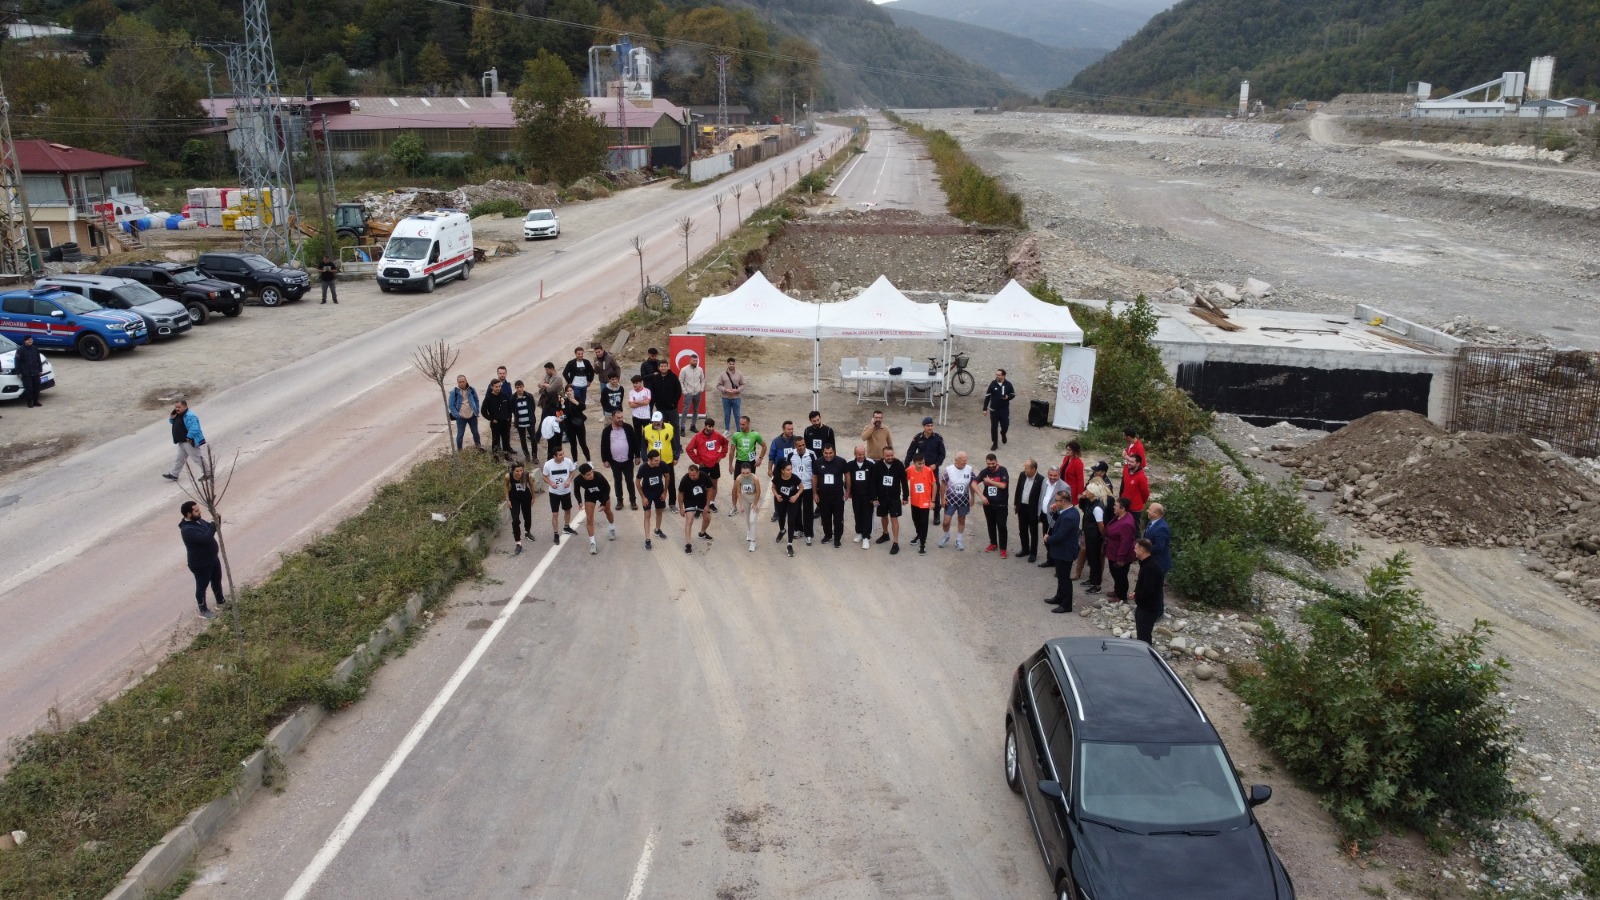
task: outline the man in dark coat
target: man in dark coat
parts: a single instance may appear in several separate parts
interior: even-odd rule
[[[1139,538],[1134,545],[1135,554],[1139,562],[1139,572],[1134,589],[1134,614],[1136,638],[1148,644],[1152,644],[1154,624],[1164,615],[1164,573],[1152,556],[1152,542],[1147,538]]]
[[[180,531],[187,553],[187,564],[196,581],[196,598],[200,617],[210,619],[215,614],[207,607],[206,592],[208,585],[214,594],[216,605],[219,609],[226,604],[222,584],[222,568],[218,543],[216,539],[216,526],[202,518],[199,504],[190,499],[181,505]]]
[[[1067,492],[1055,494],[1052,502],[1054,519],[1045,541],[1048,559],[1054,564],[1057,585],[1055,595],[1044,602],[1054,605],[1052,612],[1060,615],[1073,610],[1073,588],[1071,571],[1079,553],[1080,531],[1080,512],[1071,502]]]
[[[41,381],[43,372],[43,358],[31,335],[23,338],[22,345],[15,351],[14,360],[16,371],[23,384],[23,396],[27,409],[42,405],[40,398]]]

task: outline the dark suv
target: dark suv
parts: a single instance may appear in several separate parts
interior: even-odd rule
[[[243,311],[244,289],[236,285],[208,277],[195,266],[177,263],[147,260],[139,263],[111,267],[100,273],[108,276],[130,278],[147,286],[157,293],[178,301],[187,308],[195,325],[204,325],[214,311],[233,318]]]
[[[310,290],[311,282],[308,274],[298,269],[280,266],[260,254],[241,251],[217,251],[200,254],[197,263],[200,269],[210,277],[239,285],[249,294],[257,297],[264,306],[275,307],[284,302],[298,300]]]
[[[1270,787],[1255,784],[1245,793],[1217,732],[1179,678],[1149,646],[1138,641],[1096,638],[1065,638],[1049,641],[1016,670],[1006,717],[1005,774],[1010,788],[1023,795],[1056,896],[1062,900],[1163,900],[1291,900],[1294,888],[1251,810],[1271,797]]]

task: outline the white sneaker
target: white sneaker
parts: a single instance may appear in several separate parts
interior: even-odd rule
[[[811,546],[813,542],[813,538],[808,536],[805,540],[805,543],[807,546]]]
[[[748,546],[749,552],[756,552],[756,544],[754,540],[748,541]]]
[[[596,555],[598,551],[596,542],[592,537],[590,540],[590,555]]]
[[[871,543],[871,539],[867,537],[864,537],[861,539],[862,549],[866,550],[870,549]]]
[[[950,534],[946,531],[943,535],[937,546],[942,549],[946,547],[950,541]]]
[[[616,540],[617,534],[614,526],[609,528],[608,535],[608,540],[612,541]]]
[[[959,551],[964,551],[965,547],[963,541],[959,536],[956,541],[956,549]]]

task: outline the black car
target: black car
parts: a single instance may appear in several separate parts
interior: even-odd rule
[[[1255,784],[1245,793],[1217,732],[1186,687],[1153,649],[1138,641],[1094,638],[1064,638],[1049,641],[1016,669],[1006,720],[1005,773],[1009,786],[1023,796],[1056,896],[1062,900],[1289,900],[1295,896],[1292,884],[1251,810],[1271,797],[1270,787]]]
[[[234,318],[243,311],[244,289],[236,285],[208,277],[195,266],[178,263],[147,260],[137,263],[110,267],[100,274],[108,276],[130,278],[147,286],[159,294],[179,301],[187,308],[195,325],[204,325],[213,311]]]
[[[197,266],[208,276],[242,286],[249,294],[257,297],[264,306],[275,307],[284,302],[298,300],[309,292],[311,284],[310,276],[302,270],[277,265],[260,254],[241,251],[214,251],[200,254]]]

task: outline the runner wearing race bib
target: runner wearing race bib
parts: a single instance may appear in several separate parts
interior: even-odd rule
[[[909,499],[915,535],[912,542],[917,544],[919,554],[925,554],[929,522],[931,510],[937,501],[937,480],[934,470],[926,465],[922,454],[916,454],[906,475],[909,491]]]
[[[870,549],[873,512],[879,475],[879,463],[867,457],[867,448],[863,445],[857,445],[854,451],[854,459],[847,464],[845,473],[847,494],[851,501],[854,523],[854,540],[860,540],[863,549]]]
[[[976,473],[968,463],[968,455],[964,452],[957,452],[953,463],[945,467],[942,477],[942,496],[946,514],[942,528],[943,534],[938,546],[943,549],[950,541],[952,523],[956,526],[956,550],[964,550],[965,521],[971,507],[972,492]]]
[[[595,535],[595,523],[597,510],[604,513],[608,523],[608,540],[616,540],[615,522],[610,502],[611,492],[610,484],[605,478],[598,475],[590,463],[585,462],[579,466],[575,487],[585,511],[585,523],[590,545],[590,554],[594,555],[598,553]]]
[[[731,434],[729,439],[733,450],[732,474],[737,477],[743,471],[754,470],[764,451],[765,443],[761,434],[753,430],[748,416],[740,418],[737,429]],[[737,494],[731,506],[730,516],[737,514],[739,509],[739,498]]]
[[[825,447],[819,460],[814,465],[814,493],[822,527],[822,537],[825,544],[831,541],[835,547],[841,546],[844,517],[848,464],[837,456],[833,447]]]
[[[892,541],[890,552],[893,556],[899,553],[898,531],[903,505],[909,495],[905,464],[896,458],[893,445],[886,445],[883,450],[883,457],[879,464],[877,495],[877,507],[883,530],[877,542],[882,543]]]
[[[986,456],[986,467],[979,475],[979,491],[984,504],[984,511],[990,543],[984,552],[993,552],[998,548],[1002,559],[1007,558],[1008,527],[1007,522],[1007,504],[1009,484],[1009,475],[1006,469],[999,465],[996,455],[991,453]]]
[[[673,446],[674,429],[672,425],[663,423],[663,414],[658,411],[651,414],[650,424],[641,429],[641,445],[646,453],[654,451],[660,454],[662,464],[666,467],[668,477],[667,486],[668,510],[677,512],[677,487],[675,481],[674,453]]]
[[[664,540],[666,536],[661,529],[663,511],[667,505],[666,497],[671,481],[671,470],[662,463],[659,451],[649,450],[646,454],[646,462],[640,468],[636,481],[644,506],[645,549],[652,549],[651,534]],[[652,512],[654,516],[654,530],[651,521]]]
[[[575,531],[569,526],[572,515],[572,480],[577,468],[567,457],[564,446],[558,446],[542,468],[543,479],[548,489],[552,518],[553,540],[558,545],[562,531],[575,535]]]
[[[678,488],[679,495],[682,500],[682,514],[684,523],[685,553],[693,554],[693,546],[690,537],[696,519],[700,519],[701,525],[698,536],[709,541],[713,538],[708,532],[711,521],[711,516],[708,508],[709,482],[699,465],[691,462]]]
[[[749,552],[756,552],[755,531],[762,494],[761,483],[752,467],[740,473],[735,481],[734,490],[734,508],[742,503],[747,511],[747,539]]]

